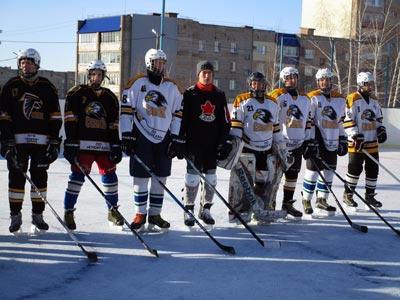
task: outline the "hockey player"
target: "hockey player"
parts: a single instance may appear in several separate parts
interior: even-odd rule
[[[375,191],[378,177],[379,167],[376,163],[365,155],[361,150],[364,149],[379,162],[379,151],[378,144],[385,142],[387,138],[386,129],[383,125],[383,117],[380,105],[375,95],[372,93],[374,85],[374,76],[369,72],[360,72],[357,77],[358,91],[348,95],[346,99],[346,117],[344,123],[344,127],[347,134],[349,142],[348,167],[343,202],[350,207],[357,207],[357,203],[353,200],[353,194],[364,166],[365,172],[365,189],[366,187],[365,199],[371,205],[377,208],[381,207],[382,203],[375,199]]]
[[[277,145],[277,148],[281,151],[286,151],[286,143],[284,142],[280,128],[279,113],[279,106],[276,100],[265,93],[266,89],[266,80],[264,75],[258,71],[250,74],[247,80],[249,89],[249,92],[239,94],[235,99],[231,115],[232,121],[231,135],[239,138],[243,140],[244,144],[239,164],[243,165],[248,177],[250,177],[254,183],[254,193],[263,200],[261,207],[257,204],[243,201],[240,193],[235,191],[240,190],[236,172],[236,166],[231,172],[229,194],[229,198],[232,205],[242,216],[244,220],[251,221],[251,212],[253,211],[258,220],[260,211],[268,207],[271,199],[267,199],[267,184],[272,181],[275,174],[273,163],[268,163],[274,158],[273,149],[273,145]],[[230,212],[230,222],[235,222],[234,213]]]
[[[136,214],[130,227],[135,230],[141,230],[146,222],[147,214],[150,230],[156,226],[162,230],[170,228],[170,223],[164,220],[161,216],[164,194],[164,189],[157,180],[151,179],[150,192],[148,188],[150,176],[132,155],[136,154],[158,176],[161,182],[165,183],[171,172],[172,157],[184,158],[185,139],[179,136],[182,114],[182,95],[176,83],[169,78],[163,77],[167,58],[163,50],[149,49],[145,56],[145,62],[147,73],[138,75],[129,82],[123,91],[120,116],[122,137],[122,144],[124,153],[130,156],[130,173],[133,177],[134,193],[134,199]],[[149,208],[147,207],[149,197]]]
[[[39,76],[38,71],[40,67],[41,57],[37,50],[29,48],[19,52],[17,56],[17,65],[19,72],[19,76],[11,78],[5,85],[0,96],[0,126],[2,134],[1,149],[1,155],[7,159],[7,165],[9,172],[8,192],[11,215],[11,223],[9,229],[11,233],[19,231],[22,224],[22,217],[21,213],[26,179],[22,172],[27,172],[29,164],[30,177],[45,198],[46,194],[49,165],[56,160],[58,156],[60,143],[59,132],[62,125],[62,120],[57,91],[53,84],[47,79]],[[31,193],[32,209],[32,223],[38,230],[48,230],[49,226],[43,219],[43,212],[45,208],[45,203],[32,187]]]
[[[197,65],[197,69],[198,82],[186,90],[183,95],[183,117],[180,132],[180,136],[185,137],[186,141],[186,157],[192,161],[197,169],[203,173],[208,182],[215,186],[217,183],[216,169],[217,165],[217,160],[224,160],[232,149],[232,143],[228,135],[230,128],[230,118],[225,93],[213,85],[213,77],[214,67],[209,61],[200,61]],[[183,198],[185,206],[193,213],[196,199],[200,183],[200,176],[188,162],[185,177],[185,186],[183,190]],[[213,203],[214,189],[204,182],[202,182],[202,187],[199,214],[199,218],[207,225],[214,225],[215,221],[210,212],[211,207]],[[195,222],[190,214],[184,213],[184,223],[188,226],[193,226]],[[198,138],[201,136],[205,138]]]
[[[319,158],[323,160],[329,165],[330,169],[326,169],[322,163],[318,160],[314,160],[326,181],[331,186],[333,179],[333,170],[336,170],[337,162],[337,155],[342,156],[347,154],[347,137],[344,130],[343,125],[346,101],[343,95],[335,91],[332,91],[332,73],[330,69],[324,68],[320,68],[315,75],[318,89],[307,94],[311,100],[311,117],[313,121],[311,129],[311,137],[317,141]],[[315,189],[317,188],[317,197],[315,207],[320,210],[329,215],[333,214],[337,209],[327,203],[329,192],[322,179],[318,177],[318,171],[310,159],[307,159],[306,165],[306,169],[303,182],[302,201],[305,214],[312,214],[313,210],[311,202]]]
[[[293,199],[297,180],[301,167],[302,161],[302,155],[306,158],[315,153],[316,149],[316,144],[310,138],[310,129],[311,125],[310,112],[311,103],[309,98],[304,92],[297,89],[299,76],[297,68],[291,67],[284,67],[280,73],[280,79],[283,84],[283,88],[274,89],[269,95],[276,99],[280,107],[280,112],[279,117],[283,136],[288,150],[295,160],[289,169],[284,173],[283,198],[282,209],[288,211],[286,212],[296,218],[302,217],[302,212],[298,211],[293,205],[296,200]]]
[[[119,137],[119,101],[112,91],[101,86],[106,76],[106,65],[100,60],[90,61],[87,70],[88,85],[76,85],[68,92],[65,104],[64,117],[64,122],[66,137],[64,144],[64,157],[71,163],[71,172],[65,194],[64,201],[64,207],[65,211],[64,218],[66,224],[71,231],[77,228],[74,218],[75,205],[82,186],[85,180],[85,176],[76,164],[78,163],[89,175],[93,162],[97,164],[104,188],[104,193],[107,198],[106,204],[108,208],[108,220],[112,225],[123,226],[123,217],[115,210],[110,208],[117,207],[118,199],[118,179],[116,173],[116,165],[121,161],[122,153]]]

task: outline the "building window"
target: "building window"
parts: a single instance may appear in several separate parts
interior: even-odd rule
[[[368,6],[379,7],[383,7],[383,0],[367,0],[367,4]]]
[[[78,76],[78,84],[87,84],[87,74],[85,73],[79,73]]]
[[[199,40],[199,52],[204,52],[205,50],[205,45],[206,45],[204,40]]]
[[[230,71],[232,72],[236,72],[236,62],[232,61],[230,64]]]
[[[309,66],[305,66],[304,71],[304,75],[307,76],[313,76],[313,67]]]
[[[286,56],[298,56],[298,54],[299,48],[297,47],[288,46],[284,46],[283,49],[283,55]]]
[[[220,61],[216,60],[215,59],[214,63],[213,67],[214,65],[214,71],[219,71],[219,62]]]
[[[214,44],[214,52],[219,52],[217,53],[221,52],[221,42],[217,41],[215,41]]]
[[[305,49],[305,59],[313,59],[314,57],[314,50],[310,49]]]
[[[235,90],[236,88],[236,84],[235,80],[229,80],[229,90]]]
[[[311,84],[305,84],[304,86],[304,90],[307,91],[311,91],[312,89],[312,88]]]
[[[120,78],[118,73],[107,73],[108,80],[107,78],[105,79],[106,83],[106,84],[111,85],[119,85],[120,83]]]
[[[257,45],[255,50],[256,52],[256,54],[264,56],[266,55],[266,46],[264,45]]]
[[[250,53],[246,53],[244,56],[245,61],[246,60],[250,60],[251,58],[251,54]]]
[[[231,42],[231,47],[230,52],[235,54],[236,53],[238,52],[237,48],[237,44],[233,42],[232,44]]]
[[[114,31],[116,32],[102,32],[101,35],[101,42],[106,43],[119,43],[120,41],[120,32],[118,31]]]
[[[88,34],[79,34],[79,43],[96,43],[96,33],[90,33]]]
[[[90,61],[97,60],[97,54],[94,52],[80,52],[78,55],[78,63],[81,64],[88,64]]]
[[[217,87],[219,87],[219,80],[218,79],[214,79],[213,81],[213,85]]]
[[[101,53],[101,59],[105,64],[112,63],[120,63],[120,59],[121,57],[119,52],[103,52],[105,53]]]

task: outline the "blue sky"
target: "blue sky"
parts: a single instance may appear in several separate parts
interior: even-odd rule
[[[113,0],[81,1],[73,0],[65,1],[43,0],[34,2],[25,0],[16,1],[2,0],[0,6],[0,66],[7,66],[16,67],[15,53],[22,49],[32,47],[38,50],[42,57],[42,68],[47,70],[64,71],[74,71],[77,21],[89,18],[96,17],[137,13],[135,14],[161,13],[163,0]],[[197,2],[186,0],[165,0],[165,12],[177,12],[181,18],[189,18],[205,24],[215,24],[229,26],[240,26],[247,25],[255,28],[273,30],[289,33],[299,33],[301,21],[301,0],[288,0],[284,2],[276,1],[257,1],[253,2],[243,1],[205,0]]]

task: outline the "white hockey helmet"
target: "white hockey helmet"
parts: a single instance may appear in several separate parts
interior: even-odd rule
[[[333,76],[332,72],[330,69],[326,68],[322,68],[318,70],[315,76],[317,84],[317,87],[324,93],[328,93],[331,91],[332,85],[331,80]],[[330,83],[328,87],[321,88],[319,82],[320,78],[321,80],[323,78],[328,78]]]
[[[293,67],[286,67],[282,69],[280,73],[280,81],[281,79],[282,83],[285,83],[287,76],[294,74],[298,76],[296,77],[299,77],[299,73],[297,69]]]
[[[95,89],[100,88],[100,86],[106,76],[106,74],[107,70],[105,64],[100,60],[94,60],[89,63],[86,69],[87,73],[87,77],[89,82],[89,85],[92,85]],[[91,79],[91,74],[93,70],[101,70],[103,75],[102,79],[100,83],[91,82],[90,77]]]
[[[156,67],[154,61],[157,60],[163,60],[165,64],[166,60],[167,62],[167,57],[163,50],[159,49],[156,49],[152,48],[147,51],[145,57],[145,61],[146,69],[153,73],[157,75],[163,75],[164,69],[160,70]]]
[[[357,76],[357,85],[360,87],[362,87],[367,83],[375,81],[373,74],[370,72],[360,72]]]
[[[38,51],[32,48],[27,48],[29,49],[20,50],[17,55],[17,66],[19,70],[20,68],[20,61],[23,59],[28,59],[32,60],[37,67],[38,70],[40,67],[41,57]]]

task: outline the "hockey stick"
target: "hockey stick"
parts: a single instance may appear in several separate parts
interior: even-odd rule
[[[375,163],[381,167],[395,179],[400,183],[400,179],[388,169],[380,162],[376,159],[369,153],[364,149],[362,149],[362,152],[366,155]]]
[[[133,156],[136,160],[146,171],[150,176],[158,182],[171,197],[183,210],[193,218],[196,223],[213,242],[222,250],[232,254],[235,254],[235,250],[233,247],[224,245],[217,241],[210,233],[198,220],[191,211],[184,206],[181,202],[168,188],[154,173],[140,158],[138,155],[134,154]]]
[[[125,218],[119,211],[118,208],[112,205],[111,204],[104,193],[85,170],[76,160],[75,164],[80,170],[89,180],[106,201],[106,203],[110,206],[112,210],[121,216],[125,224],[139,240],[144,247],[152,254],[157,257],[159,257],[157,250],[154,249],[149,246],[137,232],[133,229],[131,227],[129,223]]]
[[[364,202],[380,219],[391,229],[398,235],[400,236],[400,230],[395,229],[379,212],[362,197],[359,193],[354,190],[353,192],[360,198],[360,200]],[[323,160],[321,160],[325,167],[332,171],[344,184],[350,188],[348,184],[345,179],[342,178],[335,170],[331,169],[327,163]]]
[[[332,195],[341,211],[343,215],[351,227],[364,233],[368,233],[368,227],[364,225],[361,225],[357,224],[350,220],[350,219],[342,206],[328,183],[323,175],[313,157],[309,157],[312,163],[317,171],[320,177],[329,191]]]
[[[17,167],[17,168],[31,185],[42,200],[50,209],[54,215],[60,223],[64,228],[69,236],[75,243],[83,252],[87,257],[91,263],[94,263],[98,261],[98,258],[96,252],[86,250],[82,244],[78,241],[76,237],[61,218],[60,217],[52,206],[44,196],[36,185],[33,181],[27,174],[25,171],[24,171],[19,167]],[[17,161],[14,159],[12,159],[13,163],[17,166]]]
[[[235,216],[242,224],[253,236],[264,248],[264,243],[249,226],[241,217],[235,210],[224,198],[218,191],[215,186],[210,183],[210,182],[200,171],[188,157],[185,157],[186,160],[190,165],[193,168],[209,187],[211,187],[217,195],[222,201],[229,209],[229,210],[233,212]]]

